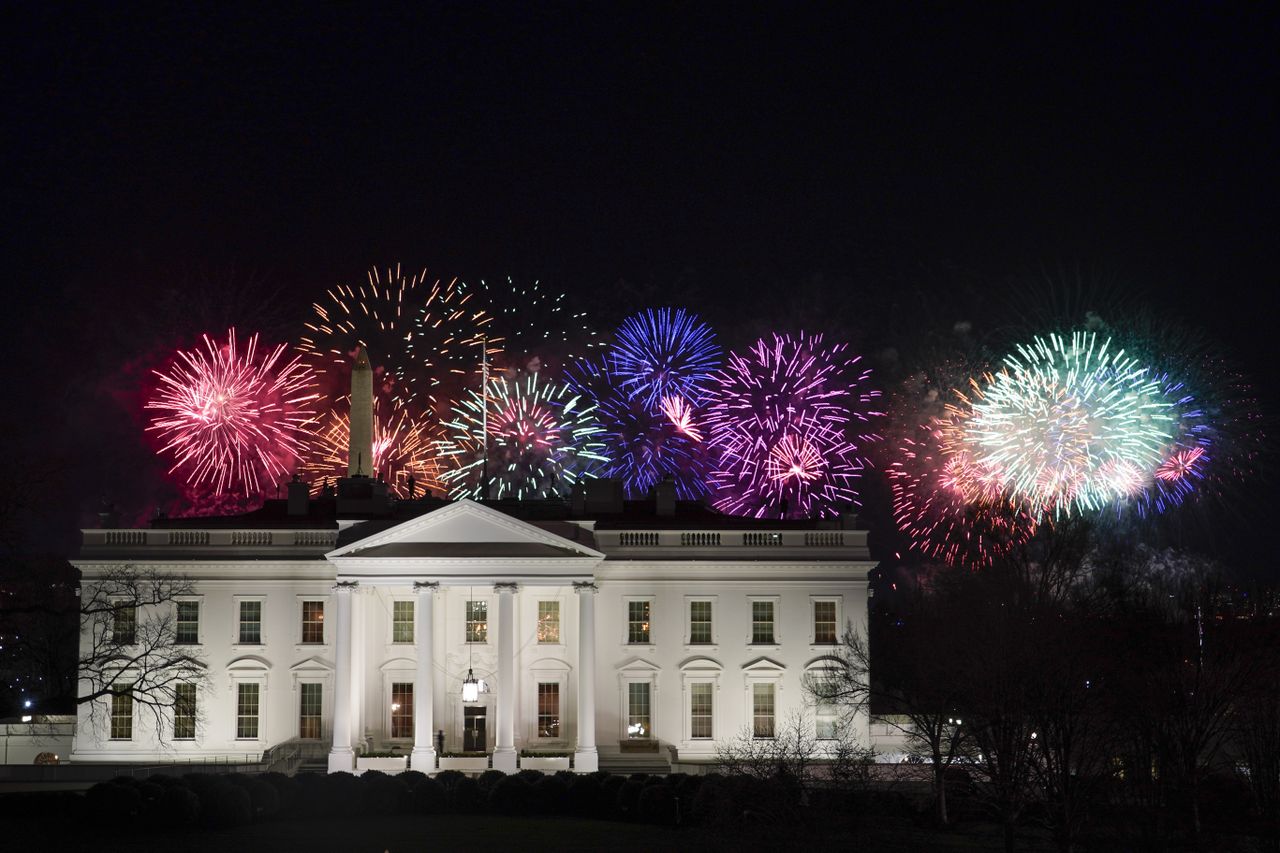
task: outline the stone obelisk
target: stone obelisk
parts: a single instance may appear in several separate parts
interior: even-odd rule
[[[365,347],[359,347],[351,374],[348,462],[348,477],[364,476],[372,478],[375,474],[372,457],[373,437],[373,419],[372,374],[370,362]]]

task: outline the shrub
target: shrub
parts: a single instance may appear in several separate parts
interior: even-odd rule
[[[363,813],[374,815],[390,815],[410,811],[409,787],[402,779],[376,771],[367,771],[361,779]]]
[[[498,782],[508,777],[503,771],[490,769],[481,773],[478,779],[478,783],[487,795]]]
[[[320,800],[323,807],[322,816],[352,816],[358,814],[363,805],[363,787],[358,777],[348,772],[335,772],[322,776],[323,784],[321,790],[322,796]]]
[[[560,770],[553,774],[553,778],[560,779],[567,786],[571,785],[575,779],[579,778],[580,775],[570,770]]]
[[[446,814],[449,809],[449,791],[438,781],[424,775],[423,780],[410,790],[413,811],[418,814],[429,815]]]
[[[126,826],[130,823],[129,819],[141,814],[143,807],[143,799],[137,788],[131,785],[113,780],[97,783],[88,790],[86,797],[90,815],[99,820],[117,826]]]
[[[602,808],[602,787],[600,781],[587,774],[571,781],[568,786],[566,801],[566,809],[569,814],[580,817],[607,817],[611,810]]]
[[[434,778],[447,789],[451,789],[456,784],[458,780],[467,778],[465,774],[460,771],[454,770],[444,770],[437,774]]]
[[[143,801],[144,809],[148,808],[158,800],[162,794],[164,790],[163,786],[155,782],[149,780],[141,782],[137,785],[137,789]]]
[[[301,793],[299,784],[296,779],[280,773],[263,773],[259,778],[274,788],[278,797],[280,814],[295,815],[300,811],[301,799]]]
[[[532,804],[532,788],[527,781],[518,776],[505,776],[490,788],[488,799],[490,809],[495,813],[509,816],[526,814],[530,812]]]
[[[638,810],[639,819],[646,823],[667,826],[672,826],[677,823],[678,809],[676,797],[671,786],[665,784],[645,786],[639,795]]]
[[[538,770],[528,769],[518,771],[516,776],[525,780],[527,784],[532,786],[546,775]]]
[[[569,785],[558,774],[554,776],[545,776],[533,783],[533,813],[543,815],[561,815],[567,813],[569,805],[568,800]]]
[[[644,787],[644,783],[633,776],[623,782],[618,791],[616,803],[618,814],[625,820],[637,820],[639,796]]]
[[[401,780],[412,790],[429,778],[426,774],[420,771],[410,770],[404,770],[395,777]]]
[[[601,798],[600,809],[595,816],[605,818],[618,815],[618,805],[621,788],[628,780],[620,776],[609,775],[602,780],[600,794]]]
[[[162,828],[173,830],[190,829],[197,824],[201,816],[200,800],[194,792],[184,785],[171,784],[165,787],[156,805],[155,823]]]
[[[327,785],[325,775],[313,772],[303,772],[293,777],[297,793],[297,814],[308,817],[320,817],[326,814]]]
[[[276,815],[280,810],[280,798],[275,786],[257,776],[234,775],[227,777],[231,783],[241,788],[249,795],[253,816],[258,819]]]
[[[460,814],[477,814],[483,812],[486,804],[486,794],[477,781],[469,777],[464,776],[456,781],[450,792],[450,796],[454,812]]]
[[[203,824],[208,827],[217,828],[231,827],[249,823],[253,815],[251,800],[247,791],[221,778],[216,778],[200,790],[196,791],[200,804],[200,812]]]
[[[693,799],[693,808],[690,816],[693,822],[701,825],[713,827],[727,825],[733,820],[734,812],[732,795],[723,777],[715,773],[704,778]]]

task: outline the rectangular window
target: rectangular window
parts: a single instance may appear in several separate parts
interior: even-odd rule
[[[650,640],[650,601],[628,601],[628,642],[634,644],[648,644]]]
[[[775,685],[771,683],[755,683],[752,690],[753,716],[753,735],[757,738],[773,738],[775,734]]]
[[[560,644],[560,601],[538,601],[537,641],[542,644]]]
[[[262,601],[239,601],[239,644],[257,645],[261,644],[262,614]]]
[[[558,738],[560,734],[560,683],[538,683],[537,687],[538,705],[537,713],[538,737],[543,738]]]
[[[815,703],[815,733],[817,738],[821,740],[831,740],[838,738],[839,720],[839,712],[836,703],[828,699],[818,698]]]
[[[631,739],[651,739],[650,682],[633,682],[628,684],[628,718],[627,737]]]
[[[415,603],[411,601],[393,601],[393,643],[411,643],[415,642],[414,635]]]
[[[466,643],[487,643],[487,601],[466,601]]]
[[[837,640],[836,630],[837,624],[835,601],[814,601],[814,644],[835,644]]]
[[[320,739],[322,735],[321,725],[322,717],[323,684],[319,682],[305,683],[300,684],[299,738],[308,739]]]
[[[194,740],[196,735],[197,685],[188,683],[180,683],[175,686],[174,721],[174,732],[173,736],[175,740]]]
[[[692,739],[709,739],[713,737],[713,683],[690,683],[690,696],[691,700],[690,715],[690,735]]]
[[[410,738],[414,737],[413,712],[414,687],[413,683],[393,683],[391,687],[391,738]]]
[[[774,601],[752,601],[752,643],[770,645],[775,644],[774,619]]]
[[[306,644],[324,644],[324,601],[302,601],[302,632],[301,643]]]
[[[690,644],[712,644],[712,601],[690,601]]]
[[[137,621],[136,608],[129,602],[119,601],[113,603],[112,639],[116,644],[131,645],[136,642],[136,629]]]
[[[259,683],[238,683],[237,688],[236,739],[257,739],[259,734],[259,707],[260,687]]]
[[[132,723],[133,701],[131,695],[112,695],[111,700],[110,727],[110,740],[132,740]]]
[[[193,601],[178,601],[176,608],[175,644],[197,644],[199,640],[199,602]]]

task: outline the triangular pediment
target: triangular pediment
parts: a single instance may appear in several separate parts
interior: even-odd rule
[[[516,559],[527,558],[582,558],[601,559],[605,555],[583,543],[568,539],[475,502],[464,499],[391,527],[382,529],[351,541],[327,554],[328,558],[482,557]],[[350,531],[358,536],[359,527]]]

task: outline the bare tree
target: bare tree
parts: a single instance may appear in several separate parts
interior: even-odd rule
[[[193,593],[193,586],[187,578],[129,566],[107,568],[83,584],[80,611],[81,638],[76,703],[87,707],[91,726],[99,726],[111,697],[128,697],[133,705],[145,709],[153,718],[156,737],[161,740],[171,728],[179,684],[207,685],[207,668],[196,652],[197,646],[180,643],[176,628],[176,606],[180,599]]]

